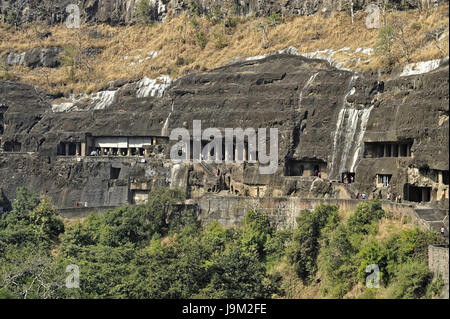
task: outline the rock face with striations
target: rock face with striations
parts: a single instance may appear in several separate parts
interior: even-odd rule
[[[50,97],[31,86],[13,82],[0,82],[0,117],[2,129],[2,152],[0,156],[0,187],[11,202],[17,186],[26,186],[37,192],[46,191],[60,208],[75,207],[76,203],[84,203],[89,207],[110,206],[139,201],[154,187],[175,186],[185,188],[188,197],[200,197],[208,192],[217,193],[222,191],[229,195],[258,197],[299,196],[305,198],[350,198],[358,193],[375,194],[393,192],[408,200],[434,203],[448,207],[449,113],[448,62],[432,72],[381,81],[371,74],[358,74],[333,68],[327,62],[286,54],[276,54],[261,59],[242,61],[204,73],[192,74],[178,79],[154,96],[138,97],[134,92],[139,85],[128,83],[114,93],[114,99],[99,108],[88,108],[61,112],[54,109]],[[213,127],[223,132],[225,128],[278,128],[278,171],[268,175],[260,174],[257,164],[246,163],[218,164],[174,164],[169,158],[170,149],[175,142],[168,139],[172,128],[185,128],[192,131],[194,120],[201,120],[202,129]],[[145,149],[145,154],[93,157],[88,155],[95,148],[97,139],[109,138],[119,145],[123,139],[155,138]],[[83,154],[68,157],[64,152],[64,146],[84,145]],[[342,182],[354,182],[344,188]]]
[[[0,0],[0,19],[14,24],[18,24],[35,21],[44,21],[50,24],[65,22],[68,15],[65,8],[70,4],[75,3],[79,5],[82,21],[88,23],[105,23],[113,25],[134,23],[135,19],[135,7],[139,0],[83,0],[75,2],[71,0],[45,0],[41,1],[25,0]],[[177,14],[184,12],[197,12],[201,14],[211,13],[213,8],[218,8],[225,12],[246,15],[266,16],[276,13],[286,15],[312,15],[320,11],[327,12],[334,10],[345,10],[345,6],[337,0],[212,0],[149,0],[154,4],[153,15],[159,20],[163,20],[170,9]],[[366,0],[354,0],[354,10],[363,10],[371,1]],[[401,5],[404,9],[405,3],[397,0],[391,0],[389,6],[393,8]],[[405,4],[414,8],[412,1]],[[17,14],[7,15],[12,10]],[[441,0],[434,0],[433,4],[443,1]]]

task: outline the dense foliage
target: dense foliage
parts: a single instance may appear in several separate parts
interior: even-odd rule
[[[239,227],[225,228],[215,222],[201,226],[194,212],[176,204],[184,200],[181,190],[161,189],[150,192],[147,205],[125,206],[113,209],[100,216],[92,214],[82,221],[63,223],[48,199],[20,188],[11,210],[0,216],[0,298],[267,298],[287,296],[283,282],[287,280],[282,265],[287,265],[305,286],[316,284],[318,277],[323,296],[342,297],[359,282],[364,283],[367,264],[377,264],[380,268],[382,283],[392,298],[414,298],[431,297],[440,293],[441,282],[434,280],[426,265],[428,244],[439,242],[437,235],[416,229],[395,233],[382,242],[375,239],[379,220],[385,215],[378,201],[363,202],[344,223],[336,206],[319,205],[312,211],[303,211],[297,219],[296,229],[276,230],[267,217],[255,209],[249,211]],[[80,271],[80,288],[66,288],[67,265],[76,265]],[[364,297],[374,297],[373,289],[366,289]]]

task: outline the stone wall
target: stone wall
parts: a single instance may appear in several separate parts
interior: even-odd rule
[[[322,204],[329,205],[337,205],[340,210],[352,211],[364,200],[346,199],[306,199],[294,197],[283,197],[254,199],[243,197],[212,195],[207,195],[200,198],[189,200],[188,204],[197,204],[199,211],[199,218],[205,225],[213,221],[217,221],[224,226],[229,227],[239,225],[245,217],[248,210],[252,208],[257,208],[269,217],[273,223],[277,228],[296,227],[296,217],[300,215],[304,210],[312,210],[318,205]],[[398,214],[411,216],[412,222],[421,227],[426,227],[416,215],[413,205],[407,204],[399,204],[386,201],[382,201],[382,208],[395,214]]]
[[[433,272],[435,277],[441,274],[444,282],[444,286],[443,291],[441,297],[445,299],[449,299],[449,248],[447,247],[436,246],[430,245],[428,248],[428,263],[429,269]]]

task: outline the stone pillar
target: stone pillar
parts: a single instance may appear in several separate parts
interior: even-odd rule
[[[156,137],[152,137],[152,145],[156,145],[157,143]]]
[[[401,157],[401,144],[398,144],[398,157]]]
[[[86,156],[86,143],[81,143],[81,156],[84,157]]]
[[[394,152],[395,144],[391,144],[391,157],[395,157],[394,156],[395,153]]]
[[[443,183],[443,173],[444,172],[440,171],[438,173],[438,181],[439,185],[442,185]]]
[[[65,143],[65,155],[68,156],[69,154],[69,143]]]
[[[98,155],[103,156],[104,156],[104,148],[102,147],[100,147],[100,154]]]
[[[407,144],[407,157],[411,157],[411,145],[409,144]]]
[[[80,145],[81,147],[80,143],[76,143],[76,156],[80,156],[81,154],[81,149]]]
[[[128,148],[127,151],[127,156],[131,156],[131,148]]]
[[[247,160],[248,152],[248,144],[244,144],[243,155],[243,161],[247,161],[248,159]]]
[[[387,157],[387,146],[389,145],[385,144],[383,146],[383,157]]]
[[[425,195],[427,195],[426,190],[426,188],[422,188],[422,194],[421,201],[424,202],[427,196]]]
[[[227,147],[225,147],[225,161],[228,161],[229,153],[229,151]]]

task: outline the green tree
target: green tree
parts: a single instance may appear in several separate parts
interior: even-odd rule
[[[378,222],[385,214],[381,207],[381,202],[378,200],[371,200],[360,204],[356,207],[355,211],[349,218],[347,223],[348,229],[351,233],[368,235],[366,234],[375,234],[378,230]]]
[[[338,210],[338,206],[322,205],[317,205],[313,212],[307,211],[303,211],[297,219],[297,227],[294,231],[292,243],[291,247],[287,251],[287,255],[288,259],[293,266],[298,276],[306,283],[310,283],[317,272],[317,257],[319,253],[320,245],[319,239],[321,235],[321,231],[326,225],[329,219],[334,220],[333,215],[337,214]]]
[[[322,284],[321,286],[322,294],[340,298],[346,294],[357,281],[358,267],[359,262],[357,255],[357,249],[352,244],[349,238],[349,234],[346,225],[340,224],[331,235],[328,246],[323,247],[318,259],[319,259],[319,265],[322,276]]]
[[[398,270],[397,275],[397,280],[393,284],[390,291],[391,298],[402,299],[414,299],[421,298],[425,296],[427,292],[427,288],[432,282],[432,273],[429,271],[426,263],[417,261],[409,261],[406,263],[401,265]]]
[[[149,0],[140,0],[136,5],[136,9],[135,13],[137,17],[141,18],[144,22],[150,25],[152,25],[158,18],[158,9],[155,3]]]

